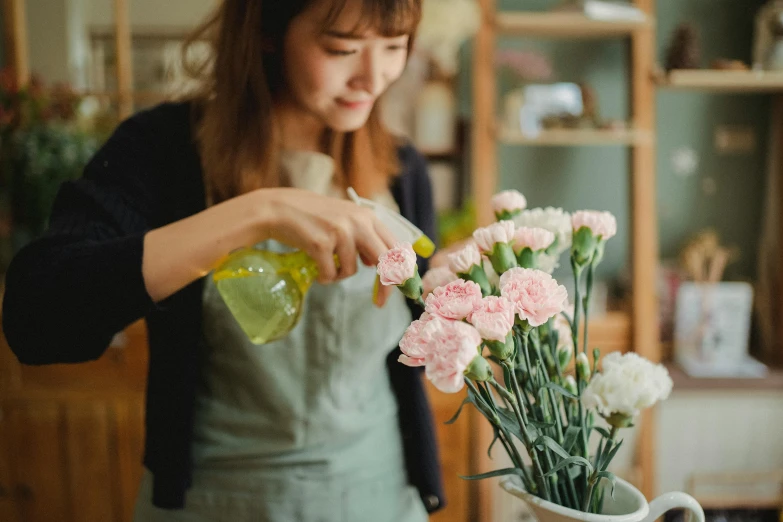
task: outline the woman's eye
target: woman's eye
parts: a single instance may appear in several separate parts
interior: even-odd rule
[[[407,45],[403,45],[399,44],[400,45],[389,45],[387,49],[391,51],[400,51],[407,50]]]
[[[348,56],[353,54],[357,51],[351,50],[350,50],[328,49],[327,48],[327,53],[334,56]]]

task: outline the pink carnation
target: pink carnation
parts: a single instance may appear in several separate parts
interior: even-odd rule
[[[506,243],[510,244],[514,240],[515,226],[512,221],[499,221],[487,227],[476,229],[472,235],[480,251],[487,254],[492,252],[496,243]]]
[[[514,305],[504,297],[489,296],[484,298],[478,308],[473,311],[467,319],[478,331],[483,339],[504,342],[508,334],[512,329],[514,323],[515,309]]]
[[[482,258],[480,253],[476,244],[472,242],[459,251],[448,255],[449,266],[452,271],[456,273],[469,273],[473,265],[482,266]]]
[[[553,232],[542,228],[530,227],[521,227],[516,230],[515,234],[513,247],[515,252],[519,252],[525,248],[529,248],[534,252],[546,249],[555,241],[555,236]]]
[[[460,278],[447,267],[443,266],[430,269],[425,274],[422,279],[423,294],[422,296],[425,300],[429,294],[435,289],[441,286],[444,286],[453,281]]]
[[[430,315],[425,312],[420,319],[411,323],[400,341],[399,346],[403,354],[399,356],[398,361],[405,365],[413,367],[424,366],[426,362],[429,352],[428,348],[429,344],[429,336],[424,334],[423,330],[427,323],[431,322],[435,316]]]
[[[430,354],[425,369],[426,376],[438,389],[446,393],[456,393],[464,387],[464,373],[475,357],[479,356],[479,349],[482,343],[481,334],[472,326],[463,322],[443,320],[431,323],[427,328],[430,336],[429,350]]]
[[[600,236],[603,240],[607,240],[617,234],[617,225],[616,218],[610,212],[592,211],[588,210],[575,212],[572,216],[572,228],[574,232],[578,231],[581,227],[588,227],[596,237]]]
[[[399,242],[392,249],[381,255],[377,268],[381,283],[386,286],[400,286],[415,275],[416,271],[416,255],[410,243],[404,242]]]
[[[482,300],[482,294],[480,286],[474,282],[459,279],[437,288],[427,297],[425,304],[425,308],[428,313],[448,319],[460,321],[464,319],[479,306]]]
[[[523,194],[516,190],[508,190],[497,193],[491,200],[492,207],[495,213],[522,211],[526,208],[527,202]]]
[[[551,317],[564,310],[567,303],[567,292],[564,286],[558,284],[552,276],[540,270],[521,268],[517,267],[509,270],[501,276],[500,281],[501,295],[512,302],[520,319],[525,320],[533,327],[542,325]]]

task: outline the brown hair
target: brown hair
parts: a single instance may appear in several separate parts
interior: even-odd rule
[[[278,159],[279,140],[274,115],[274,98],[283,88],[283,40],[292,19],[317,0],[223,0],[212,16],[193,32],[186,43],[183,53],[186,71],[201,82],[193,96],[197,134],[208,197],[213,204],[258,188],[279,186]],[[382,125],[377,103],[366,124],[359,130],[348,133],[329,131],[324,138],[323,149],[335,159],[335,180],[344,186],[351,185],[363,196],[386,186],[399,169],[395,140]],[[421,15],[421,0],[362,0],[363,13],[362,26],[375,28],[383,37],[410,34],[409,52],[413,42],[413,33]],[[208,60],[195,63],[187,59],[191,46],[206,39],[211,47]],[[333,4],[325,22],[325,31],[337,19],[348,0],[330,0]]]

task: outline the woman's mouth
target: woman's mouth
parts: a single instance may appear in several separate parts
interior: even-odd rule
[[[338,105],[344,108],[353,110],[364,109],[369,107],[373,104],[373,100],[364,100],[356,101],[339,98],[336,100]]]

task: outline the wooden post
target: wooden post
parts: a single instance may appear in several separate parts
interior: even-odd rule
[[[133,113],[133,84],[132,61],[132,47],[129,5],[128,0],[114,0],[114,6],[116,41],[118,99],[118,110],[120,119],[125,119]]]
[[[656,284],[658,265],[658,228],[657,224],[655,147],[654,138],[636,144],[632,151],[631,205],[632,211],[632,318],[634,351],[655,362],[660,359],[658,324],[658,305],[656,295]],[[636,30],[632,36],[632,122],[640,130],[655,137],[655,88],[653,77],[655,58],[655,24],[650,24],[644,28]],[[642,480],[642,491],[649,499],[656,493],[655,456],[655,411],[650,411],[643,416],[640,431],[639,449]],[[654,0],[635,0],[635,4],[652,18],[655,11]]]
[[[774,98],[771,124],[774,150],[769,153],[774,160],[774,167],[777,171],[777,191],[780,198],[777,209],[776,224],[778,232],[776,248],[775,252],[779,259],[783,259],[783,129],[783,94],[777,94]],[[772,347],[768,347],[768,356],[776,363],[783,361],[783,340],[778,335]],[[778,292],[773,293],[772,314],[778,315],[781,320],[779,324],[783,324],[783,300]],[[778,275],[772,288],[780,288],[783,284],[783,279]],[[783,265],[783,260],[777,265],[772,266],[778,269]]]
[[[24,0],[3,0],[3,7],[5,15],[4,23],[6,52],[6,64],[13,68],[18,86],[26,86],[30,80],[30,73],[27,34],[26,8],[25,10]]]
[[[482,22],[474,41],[473,58],[473,111],[471,179],[478,226],[490,225],[495,219],[490,204],[491,198],[497,187],[497,144],[495,139],[496,79],[493,60],[496,42],[495,25],[496,0],[479,0],[482,16]],[[476,473],[486,472],[492,469],[492,462],[486,454],[494,435],[492,427],[480,413],[472,412],[471,418],[472,428],[472,467]],[[471,519],[480,522],[488,522],[493,520],[493,500],[497,485],[490,480],[476,481],[474,486]]]
[[[479,4],[482,11],[482,23],[474,42],[473,59],[473,122],[472,139],[473,143],[471,175],[473,194],[475,198],[478,226],[490,225],[495,219],[489,202],[497,187],[497,154],[495,136],[495,111],[496,84],[494,67],[495,33],[495,0],[480,0]]]

